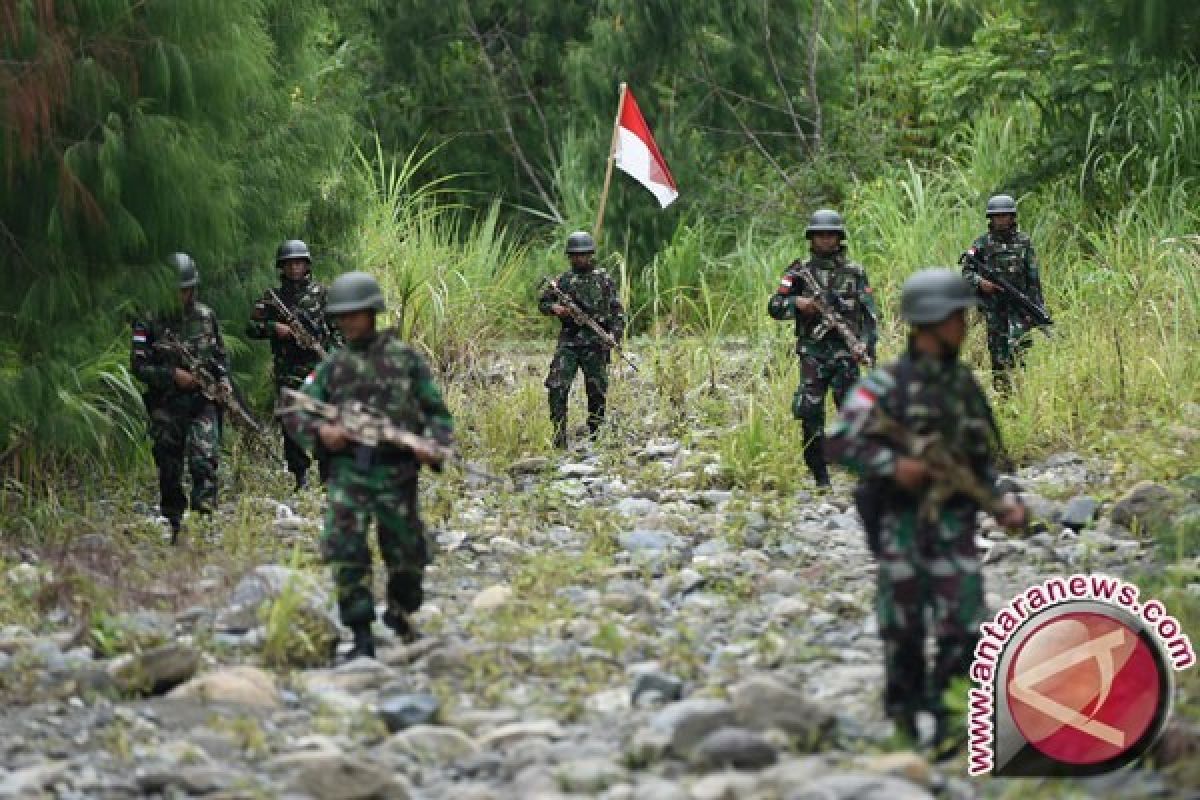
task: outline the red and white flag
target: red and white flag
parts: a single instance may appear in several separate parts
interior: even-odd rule
[[[653,194],[664,209],[677,198],[678,193],[674,180],[631,91],[626,89],[623,95],[618,117],[614,155],[614,162],[620,169],[634,178]]]

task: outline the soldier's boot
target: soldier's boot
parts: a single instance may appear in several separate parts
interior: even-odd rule
[[[294,471],[295,485],[295,490],[300,491],[306,489],[308,485],[307,471]]]
[[[182,523],[181,518],[173,517],[167,519],[171,530],[170,544],[176,546]]]
[[[803,427],[804,444],[803,451],[803,458],[813,477],[818,487],[826,488],[831,485],[829,474],[823,451],[823,436],[820,432],[820,428],[806,421]]]
[[[352,628],[354,639],[353,647],[347,656],[348,662],[360,657],[375,658],[374,640],[369,621],[355,624]]]
[[[404,643],[409,644],[418,640],[421,636],[420,632],[415,628],[407,614],[403,611],[388,609],[383,616],[383,621]]]

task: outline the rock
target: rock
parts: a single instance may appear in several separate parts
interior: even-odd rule
[[[646,553],[655,554],[671,549],[681,549],[685,543],[680,537],[669,531],[664,530],[639,528],[632,531],[621,534],[619,538],[620,544],[623,549],[632,553]]]
[[[670,732],[653,727],[646,726],[637,729],[630,738],[625,747],[626,762],[632,766],[641,767],[652,764],[662,759],[666,754],[670,745]]]
[[[810,702],[802,693],[765,674],[759,674],[750,677],[730,689],[730,695],[739,723],[755,730],[778,728],[796,737],[805,748],[816,749],[836,726],[836,720],[832,714]]]
[[[648,516],[657,512],[660,507],[658,503],[652,500],[646,498],[632,497],[625,497],[618,501],[615,507],[616,511],[627,516],[634,517]]]
[[[665,702],[675,702],[682,699],[683,691],[683,681],[677,677],[668,673],[656,670],[648,670],[637,674],[631,692],[631,702],[636,706],[640,696],[647,692],[657,692]]]
[[[531,456],[519,459],[513,462],[509,467],[509,472],[513,475],[535,475],[542,472],[548,468],[551,462],[549,458],[542,456]]]
[[[707,735],[697,744],[692,753],[691,762],[696,768],[709,770],[730,768],[756,770],[772,765],[777,761],[777,755],[774,747],[760,734],[740,728],[722,728]]]
[[[831,766],[820,756],[808,756],[801,758],[788,758],[762,772],[760,776],[763,785],[771,787],[774,797],[789,797],[795,792],[807,786],[817,778],[828,775]]]
[[[594,757],[567,761],[557,767],[555,773],[560,787],[566,791],[593,795],[625,780],[628,774],[625,768],[607,759]]]
[[[378,704],[379,714],[390,732],[394,733],[418,725],[426,725],[434,721],[440,708],[440,701],[433,695],[426,692],[416,694],[393,694],[382,697]]]
[[[1022,492],[1018,496],[1027,509],[1032,518],[1039,520],[1056,524],[1061,520],[1063,511],[1062,505],[1033,492]]]
[[[865,771],[904,779],[913,784],[927,788],[932,788],[934,776],[932,768],[928,761],[919,754],[911,752],[895,752],[869,757],[860,763],[861,768]]]
[[[1098,502],[1093,497],[1086,495],[1077,495],[1068,502],[1061,515],[1061,524],[1068,528],[1078,531],[1088,526],[1095,517],[1098,506]]]
[[[110,662],[107,671],[119,691],[154,695],[163,693],[191,679],[199,667],[202,654],[193,647],[179,642],[173,642],[144,652],[128,654]]]
[[[595,466],[579,463],[571,463],[561,465],[558,470],[559,475],[565,478],[575,478],[590,477],[596,475],[599,471]]]
[[[411,796],[409,786],[403,778],[379,766],[341,754],[315,753],[302,752],[277,757],[267,764],[268,771],[283,775],[288,787],[297,793],[315,800],[408,800]]]
[[[250,630],[258,626],[265,618],[269,605],[288,587],[294,587],[303,607],[328,613],[330,605],[328,597],[316,578],[311,574],[279,565],[260,565],[240,580],[232,593],[229,606],[218,613],[214,624],[217,630],[235,632]]]
[[[738,772],[721,772],[705,776],[692,785],[690,793],[691,800],[743,800],[754,795],[759,782],[756,776]]]
[[[503,750],[519,742],[529,739],[561,739],[565,734],[558,722],[548,719],[528,722],[518,722],[500,726],[483,735],[480,739],[479,744],[482,749],[490,749]]]
[[[785,597],[773,604],[768,614],[772,619],[784,621],[804,616],[808,614],[811,609],[808,603],[797,597]]]
[[[508,585],[501,584],[491,586],[479,592],[471,602],[472,610],[485,612],[493,611],[505,605],[512,599],[513,591]]]
[[[226,766],[205,765],[199,766],[160,766],[138,769],[134,776],[140,789],[146,794],[165,794],[168,788],[174,788],[190,795],[204,795],[229,789],[238,781],[244,781],[244,777]]]
[[[735,719],[734,709],[726,702],[710,698],[693,698],[667,706],[658,712],[650,721],[650,726],[666,735],[669,750],[678,757],[687,758],[695,746],[707,735],[716,729],[733,726]]]
[[[358,658],[332,669],[311,670],[298,674],[298,683],[310,693],[317,694],[331,690],[338,690],[352,692],[361,692],[371,689],[377,689],[396,677],[397,672],[376,659]]]
[[[823,776],[811,782],[804,788],[787,796],[786,800],[932,800],[932,795],[913,784],[898,778],[850,773]]]
[[[689,800],[689,793],[677,784],[657,777],[651,777],[640,782],[634,790],[633,800]]]
[[[406,754],[421,764],[434,765],[449,764],[477,753],[479,749],[475,742],[462,732],[454,728],[429,725],[416,725],[391,736],[383,745],[390,751]]]
[[[109,618],[105,633],[115,638],[117,646],[123,651],[143,650],[161,645],[173,639],[175,635],[175,617],[169,613],[146,610],[138,611],[121,613]]]
[[[194,700],[205,703],[240,705],[263,708],[279,708],[280,696],[272,674],[258,668],[247,666],[233,666],[206,673],[195,678],[171,691],[168,696],[172,698]]]
[[[1142,530],[1163,524],[1180,503],[1178,495],[1166,487],[1149,481],[1142,481],[1134,486],[1116,501],[1110,513],[1112,521],[1131,530]]]

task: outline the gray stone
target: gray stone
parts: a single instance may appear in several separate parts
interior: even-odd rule
[[[1098,506],[1096,499],[1088,495],[1077,495],[1068,502],[1061,516],[1061,524],[1076,531],[1080,530],[1088,526],[1095,517]]]
[[[509,467],[509,472],[514,475],[535,475],[544,471],[550,466],[550,459],[543,456],[531,456],[516,460]]]
[[[852,773],[845,773],[818,778],[802,789],[787,796],[786,800],[932,800],[933,796],[926,791],[907,781],[893,777]]]
[[[639,783],[636,787],[633,796],[634,800],[689,800],[689,794],[684,788],[677,784],[657,777],[650,777]]]
[[[304,608],[328,614],[330,603],[327,594],[312,574],[278,565],[260,565],[240,580],[231,596],[229,606],[218,613],[214,625],[217,630],[233,632],[247,631],[256,627],[263,621],[271,603],[289,586],[294,588],[300,598]]]
[[[665,735],[669,750],[678,757],[687,758],[695,746],[708,734],[715,730],[734,725],[735,711],[727,702],[710,698],[693,698],[667,706],[656,713],[650,722],[651,727]]]
[[[656,670],[649,670],[636,675],[631,693],[631,702],[636,705],[641,695],[650,691],[657,692],[666,702],[674,702],[682,699],[683,691],[683,681],[677,677],[668,673]]]
[[[757,730],[778,728],[796,737],[802,747],[816,750],[836,727],[836,719],[833,714],[811,702],[800,692],[768,675],[761,674],[752,676],[730,689],[730,695],[739,721],[742,725]]]
[[[593,794],[600,792],[625,780],[628,774],[625,768],[607,759],[593,757],[573,760],[560,764],[555,771],[560,787],[566,791]]]
[[[110,633],[115,634],[123,650],[141,650],[161,645],[173,639],[175,634],[175,617],[169,613],[146,610],[139,610],[131,612],[125,612],[110,618],[108,625]]]
[[[476,754],[479,747],[464,733],[454,728],[428,725],[416,725],[393,735],[385,742],[384,747],[393,752],[402,753],[423,764],[436,765],[448,764]]]
[[[664,530],[640,528],[620,535],[620,543],[622,548],[633,553],[657,553],[671,549],[681,549],[684,545],[683,539],[671,532]]]
[[[282,700],[272,674],[258,668],[247,666],[233,666],[203,674],[172,690],[169,695],[173,698],[194,700],[200,702],[268,708],[277,708]]]
[[[705,776],[692,785],[690,792],[691,800],[743,800],[753,795],[758,787],[759,781],[755,775],[737,772],[720,772]]]
[[[558,470],[559,475],[565,478],[575,478],[590,477],[595,475],[600,471],[594,466],[581,463],[562,464]]]
[[[527,739],[559,739],[566,735],[557,721],[547,719],[527,722],[518,722],[500,726],[481,736],[479,742],[481,748],[502,750]]]
[[[318,800],[408,800],[411,796],[409,786],[403,778],[382,767],[341,754],[301,752],[277,757],[267,764],[268,770],[282,776],[291,790]]]
[[[427,693],[393,694],[382,697],[378,704],[378,713],[390,732],[394,733],[418,725],[425,725],[434,721],[440,708],[440,703],[434,695]]]
[[[1144,530],[1164,523],[1180,504],[1180,497],[1165,486],[1148,481],[1142,481],[1134,486],[1116,501],[1110,513],[1112,521],[1131,530],[1138,529]]]
[[[692,764],[698,768],[709,770],[730,768],[756,770],[772,765],[778,760],[775,748],[761,735],[755,732],[739,728],[723,728],[706,735],[694,748],[691,758]]]
[[[1022,492],[1018,496],[1033,518],[1040,520],[1057,524],[1061,520],[1063,511],[1061,504],[1033,492]]]
[[[124,692],[154,695],[163,693],[191,679],[199,668],[201,657],[200,651],[188,645],[176,641],[144,652],[129,654],[116,659],[108,665],[107,671],[117,688]]]
[[[636,517],[647,516],[656,513],[659,509],[659,504],[651,499],[635,497],[624,497],[616,503],[615,510],[622,514],[632,517]]]

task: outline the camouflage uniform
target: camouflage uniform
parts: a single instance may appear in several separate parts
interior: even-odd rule
[[[1015,225],[1007,231],[991,231],[979,237],[960,259],[963,275],[979,293],[987,327],[987,341],[992,370],[999,385],[1006,386],[1008,371],[1020,364],[1023,354],[1032,344],[1028,335],[1034,326],[1033,321],[1000,292],[985,294],[979,289],[981,279],[998,274],[1040,306],[1044,304],[1037,260],[1030,237],[1018,230]]]
[[[873,482],[880,494],[881,528],[876,612],[885,649],[885,711],[911,730],[916,710],[925,708],[941,714],[941,695],[955,676],[966,676],[985,611],[981,565],[975,542],[977,504],[958,494],[941,507],[936,525],[920,521],[917,512],[922,495],[907,492],[893,481],[898,453],[891,441],[872,432],[872,419],[882,410],[914,434],[939,433],[949,449],[965,461],[983,484],[995,491],[999,445],[987,400],[967,367],[956,359],[934,358],[911,351],[896,363],[870,372],[853,390],[837,421],[830,428],[826,447],[828,455]],[[926,612],[930,614],[938,649],[931,675],[927,675],[925,656]]]
[[[181,366],[176,356],[154,347],[168,331],[172,333],[202,361],[213,361],[222,375],[228,375],[228,360],[215,313],[206,305],[194,301],[178,314],[159,319],[149,318],[134,323],[131,364],[134,375],[148,386],[143,398],[149,417],[149,433],[153,442],[153,455],[158,469],[161,512],[177,531],[184,511],[189,505],[181,488],[185,456],[192,481],[190,507],[197,512],[211,513],[216,504],[218,456],[220,429],[218,407],[197,389],[183,391],[174,384],[174,369]]]
[[[805,262],[795,261],[786,269],[776,294],[769,300],[768,313],[776,320],[795,320],[796,352],[800,359],[801,380],[793,399],[792,411],[803,427],[805,461],[819,484],[828,484],[827,470],[821,448],[824,424],[825,394],[831,391],[836,408],[841,408],[844,397],[859,376],[858,364],[844,339],[817,314],[808,317],[797,313],[793,299],[799,296],[812,297],[799,274],[803,269],[811,271],[818,285],[835,299],[834,307],[862,340],[873,359],[877,340],[876,311],[873,297],[864,267],[847,259],[844,246],[830,256],[813,255]]]
[[[331,454],[327,512],[321,544],[322,557],[333,567],[341,621],[353,629],[375,620],[367,529],[372,516],[377,520],[379,547],[387,569],[387,621],[391,626],[421,606],[423,572],[430,556],[417,505],[418,463],[409,451],[384,445],[373,449],[352,444],[344,450]],[[351,341],[319,365],[302,390],[311,397],[341,406],[358,400],[376,411],[386,413],[395,424],[448,445],[452,440],[453,421],[424,359],[389,330],[363,340]],[[318,431],[323,420],[301,412],[288,413],[284,419],[290,433],[303,447],[311,447],[319,441]]]
[[[270,340],[272,350],[276,396],[282,388],[299,389],[320,360],[315,352],[302,348],[292,338],[282,339],[275,334],[275,323],[284,321],[264,294],[255,304],[251,320],[247,327],[247,335],[252,338]],[[280,299],[329,352],[343,344],[341,334],[329,325],[325,315],[326,291],[322,285],[309,279],[295,281],[284,278],[276,293]],[[284,445],[284,455],[288,470],[295,475],[299,486],[303,486],[310,463],[308,453],[288,432],[286,425],[281,421]],[[327,478],[327,460],[321,457],[318,447],[318,466],[322,482]]]
[[[562,325],[555,353],[544,385],[547,389],[551,420],[555,429],[555,444],[565,446],[569,391],[577,369],[583,372],[588,409],[588,426],[592,434],[596,432],[605,415],[610,352],[593,330],[569,317],[560,318]],[[622,338],[625,324],[624,311],[614,282],[604,269],[593,267],[585,270],[571,269],[558,277],[557,284],[580,308],[618,341]],[[552,306],[561,302],[548,287],[539,298],[539,311],[552,316]]]

